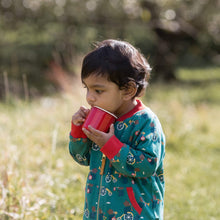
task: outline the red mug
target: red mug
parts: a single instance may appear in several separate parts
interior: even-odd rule
[[[84,128],[88,129],[89,124],[90,125],[94,128],[101,131],[106,132],[108,132],[109,129],[111,124],[112,124],[116,121],[117,117],[113,114],[109,112],[108,111],[96,106],[95,106],[93,107],[92,107],[83,125],[83,129]]]

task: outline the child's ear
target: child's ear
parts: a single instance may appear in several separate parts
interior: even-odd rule
[[[127,87],[123,89],[123,97],[125,101],[126,99],[126,101],[131,99],[134,98],[137,92],[137,86],[135,82],[131,81],[129,81]]]

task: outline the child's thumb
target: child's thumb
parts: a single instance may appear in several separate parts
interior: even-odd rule
[[[114,124],[111,124],[110,127],[109,133],[110,133],[114,135]]]

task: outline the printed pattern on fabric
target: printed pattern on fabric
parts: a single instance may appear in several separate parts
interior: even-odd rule
[[[153,112],[147,107],[137,112],[132,116],[121,121],[117,121],[114,125],[115,129],[115,136],[108,141],[105,146],[101,148],[87,139],[83,138],[74,138],[70,135],[70,141],[69,148],[71,156],[80,164],[90,166],[90,170],[88,175],[85,192],[85,206],[83,219],[116,220],[163,219],[164,183],[163,161],[165,153],[165,138],[159,120]],[[104,171],[102,175],[100,173],[103,162],[103,155],[105,158]]]

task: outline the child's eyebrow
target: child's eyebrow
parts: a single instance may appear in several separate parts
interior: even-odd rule
[[[89,85],[90,88],[105,88],[105,85],[99,84],[92,84],[94,85]],[[87,87],[88,87],[84,81],[83,84],[84,85]]]
[[[106,86],[99,84],[93,84],[95,85],[91,85],[91,88],[98,88],[96,87],[100,88],[104,88]]]

